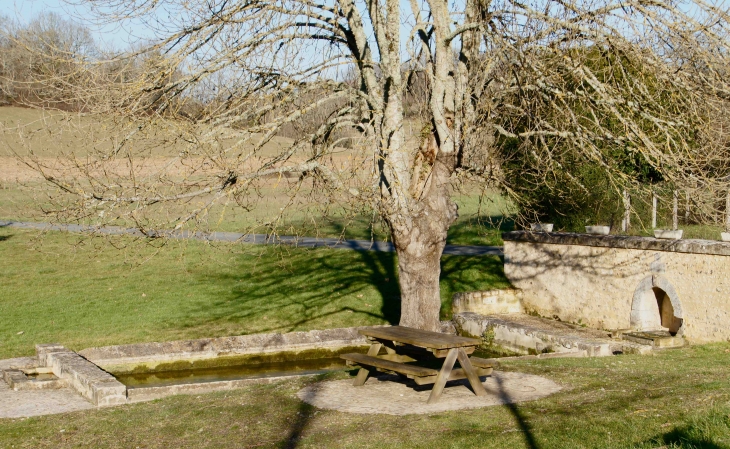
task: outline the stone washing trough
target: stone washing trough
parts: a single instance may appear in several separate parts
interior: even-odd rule
[[[2,378],[15,390],[71,387],[95,406],[107,406],[154,399],[175,394],[193,394],[232,389],[253,383],[269,383],[286,377],[319,374],[328,371],[346,369],[345,363],[339,359],[339,354],[353,351],[364,352],[369,346],[356,327],[281,334],[276,333],[155,343],[145,343],[84,349],[77,353],[57,344],[36,344],[37,358],[31,358],[22,366],[14,366],[2,372]]]

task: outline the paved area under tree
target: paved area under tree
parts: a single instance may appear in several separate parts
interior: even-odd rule
[[[419,386],[411,381],[407,382],[394,375],[371,377],[362,387],[353,387],[351,379],[319,382],[306,387],[296,394],[300,399],[316,407],[350,413],[402,415],[415,414],[425,414],[466,409],[472,409],[535,400],[554,394],[562,389],[560,385],[544,377],[514,372],[495,372],[482,383],[488,394],[484,396],[476,396],[468,387],[468,380],[449,382],[443,392],[438,402],[427,404],[427,399],[431,392],[431,385]]]
[[[13,391],[6,383],[0,379],[0,418],[18,418],[70,412],[95,408],[92,404],[79,395],[76,391],[69,387],[61,389],[26,391]],[[27,358],[0,360],[0,371],[7,369],[14,365],[23,365]]]

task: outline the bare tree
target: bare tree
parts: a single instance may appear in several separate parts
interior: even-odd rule
[[[44,105],[50,107],[72,109],[78,105],[63,104],[76,96],[69,88],[82,84],[84,60],[97,57],[98,52],[90,32],[87,28],[52,12],[44,12],[26,25],[21,25],[8,20],[0,21],[0,82],[0,93],[14,103]]]
[[[563,0],[527,4],[515,1],[370,0],[194,1],[166,0],[94,0],[101,21],[143,20],[160,38],[137,52],[87,64],[85,86],[74,94],[97,115],[118,128],[117,138],[94,144],[92,150],[52,166],[37,157],[25,160],[69,197],[78,198],[57,210],[60,218],[74,220],[103,216],[105,222],[133,222],[143,230],[169,224],[178,230],[196,221],[216,204],[232,200],[246,208],[262,179],[293,173],[311,189],[348,204],[366,204],[378,211],[389,227],[397,252],[403,326],[439,330],[439,288],[440,260],[449,228],[458,216],[452,193],[460,175],[499,184],[510,194],[513,173],[503,170],[505,139],[514,139],[533,159],[531,163],[545,180],[562,169],[565,153],[601,164],[618,186],[625,178],[609,157],[612,149],[622,148],[679,181],[695,175],[714,186],[726,172],[725,139],[712,139],[711,118],[726,102],[727,11],[718,5],[699,0],[689,3],[646,0],[605,1]],[[154,145],[170,144],[152,136],[160,127],[176,133],[175,144],[185,148],[154,167],[141,163]],[[302,132],[271,150],[275,137],[292,125]],[[419,98],[423,100],[417,118],[412,111]],[[337,154],[349,154],[350,162],[344,165]]]

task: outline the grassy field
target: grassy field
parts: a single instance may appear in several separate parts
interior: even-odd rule
[[[419,416],[400,417],[346,414],[313,409],[293,396],[310,380],[294,379],[270,385],[196,396],[178,396],[141,404],[35,418],[0,420],[0,448],[249,448],[267,447],[520,448],[730,448],[730,379],[727,375],[730,344],[715,344],[662,352],[653,357],[625,356],[597,359],[566,359],[504,362],[502,369],[547,376],[564,386],[564,391],[542,400],[510,406]],[[77,350],[93,346],[270,332],[283,332],[397,322],[400,310],[394,254],[322,249],[306,249],[183,242],[135,241],[128,237],[89,239],[68,233],[37,234],[16,229],[0,228],[0,358],[31,355],[35,343],[58,342]],[[492,245],[501,243],[500,231],[512,229],[510,221],[498,221],[506,205],[499,195],[489,193],[486,204],[468,190],[456,195],[461,217],[449,232],[449,243]],[[387,239],[385,231],[366,216],[345,214],[337,210],[326,216],[301,204],[279,225],[280,233],[355,238]],[[442,317],[448,318],[453,292],[508,287],[499,257],[443,257],[442,262]],[[6,126],[14,119],[34,124],[41,157],[55,156],[54,144],[63,150],[76,146],[74,134],[94,125],[85,116],[65,123],[39,120],[35,111],[0,108],[0,121]],[[0,182],[0,219],[42,221],[45,190],[34,179],[13,180],[11,175]],[[279,192],[263,190],[260,206],[245,214],[229,210],[211,209],[209,223],[217,230],[244,232],[286,202]],[[719,230],[711,227],[685,227],[685,238],[717,238]],[[42,133],[48,125],[68,129],[59,141]],[[345,378],[352,373],[339,372],[323,378]],[[10,139],[12,146],[22,147],[22,141]]]
[[[94,346],[269,332],[283,332],[387,323],[396,323],[400,315],[395,255],[388,253],[221,244],[212,246],[197,241],[171,242],[161,251],[152,244],[134,243],[131,239],[89,240],[74,234],[51,232],[40,238],[31,232],[0,227],[0,257],[3,266],[0,287],[0,359],[32,354],[35,343],[59,342],[77,350]],[[498,257],[469,257],[445,256],[442,262],[441,292],[444,318],[449,314],[453,292],[507,287]],[[116,250],[112,245],[128,247]]]
[[[12,157],[13,152],[26,155],[31,152],[49,166],[56,166],[55,157],[63,158],[72,154],[82,161],[89,152],[109,148],[129,131],[116,131],[114,117],[98,118],[73,114],[69,115],[16,107],[0,107],[0,219],[27,221],[50,221],[55,219],[55,207],[49,197],[66,206],[78,200],[43,182],[39,175]],[[265,180],[249,196],[251,203],[246,210],[227,202],[205,209],[199,224],[190,224],[209,230],[244,232],[271,232],[274,228],[278,234],[387,240],[389,235],[382,223],[367,212],[353,210],[325,200],[306,182],[295,199],[289,197],[296,184],[293,180]],[[460,216],[449,234],[449,243],[487,245],[501,244],[499,218],[510,208],[497,192],[488,191],[480,200],[479,190],[467,185],[463,191],[455,191],[454,198],[460,208]],[[160,123],[137,134],[127,147],[135,149],[138,163],[156,167],[176,156],[188,145],[174,138],[175,132],[169,123]],[[163,221],[166,216],[172,221],[201,206],[207,199],[203,197],[187,204],[175,206],[164,205],[150,206],[147,215]],[[261,150],[264,157],[277,154],[281,146],[291,144],[291,139],[276,137]],[[349,160],[349,150],[344,149],[335,156],[336,160]],[[86,223],[93,224],[97,217],[92,213],[84,218]],[[502,229],[509,229],[509,223],[502,223]],[[140,173],[151,169],[139,166]]]
[[[516,361],[504,363],[501,369],[543,375],[556,381],[564,387],[563,391],[544,399],[507,406],[435,414],[396,417],[384,415],[356,415],[316,409],[299,401],[294,394],[306,384],[317,379],[284,381],[272,385],[247,387],[239,390],[195,396],[178,396],[140,404],[35,418],[0,420],[0,442],[3,447],[26,448],[323,448],[496,448],[561,449],[565,448],[718,449],[730,447],[730,380],[727,375],[730,344],[714,344],[661,352],[656,356],[621,356],[604,358]],[[347,373],[336,373],[326,378],[347,378]]]
[[[390,236],[382,222],[370,216],[347,213],[343,209],[331,210],[324,214],[320,208],[306,203],[287,210],[282,219],[276,225],[276,232],[281,235],[291,235],[362,239],[389,240]],[[454,198],[459,206],[459,218],[449,231],[448,243],[467,245],[502,245],[501,232],[513,229],[511,220],[502,218],[502,214],[506,207],[505,201],[497,193],[491,193],[480,201],[479,196],[458,192]],[[206,229],[233,232],[270,232],[271,228],[257,224],[270,221],[286,203],[286,198],[278,191],[262,191],[263,196],[251,210],[246,211],[240,208],[217,206],[208,211]],[[37,183],[22,185],[7,183],[0,187],[0,220],[31,221],[53,221],[55,217],[42,213],[50,207],[47,198],[50,189]]]
[[[149,448],[190,447],[201,448],[294,447],[515,448],[730,448],[730,379],[727,375],[730,343],[666,350],[655,356],[621,356],[606,358],[507,361],[501,369],[547,376],[565,387],[560,393],[540,400],[509,406],[418,416],[353,415],[316,409],[300,402],[294,393],[314,379],[293,379],[266,386],[250,386],[239,390],[195,396],[178,396],[141,404],[34,418],[0,420],[0,448]],[[174,243],[156,256],[153,245],[132,245],[127,237],[112,240],[117,245],[127,244],[126,249],[110,250],[109,241],[81,240],[75,234],[49,233],[41,239],[31,232],[1,228],[0,253],[4,271],[0,281],[0,358],[31,354],[33,343],[57,341],[76,349],[98,345],[271,331],[285,331],[393,322],[398,316],[393,254],[225,245],[213,247],[197,242]],[[452,292],[506,286],[499,258],[444,257],[442,283],[445,311]],[[338,372],[322,378],[346,378],[353,373]]]

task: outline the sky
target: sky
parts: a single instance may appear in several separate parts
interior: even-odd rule
[[[72,19],[76,22],[87,26],[91,31],[97,43],[108,48],[122,49],[139,40],[152,37],[142,26],[136,26],[132,23],[106,25],[102,26],[91,24],[88,19],[91,15],[89,9],[79,0],[68,2],[61,0],[0,0],[0,15],[25,24],[42,12],[54,12],[67,19]]]

